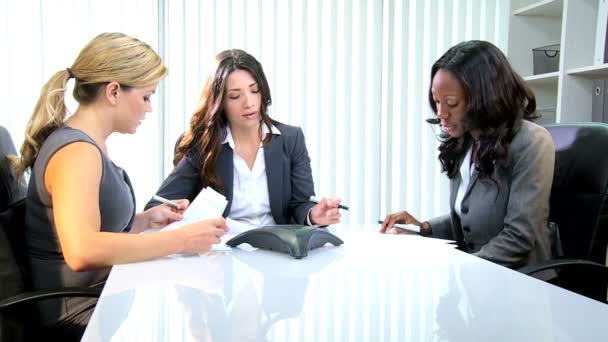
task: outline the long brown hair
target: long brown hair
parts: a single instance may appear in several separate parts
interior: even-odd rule
[[[537,119],[535,95],[518,74],[513,70],[504,54],[494,45],[485,41],[473,40],[460,43],[452,47],[431,67],[431,85],[428,92],[428,99],[433,112],[438,113],[432,92],[432,81],[436,73],[441,69],[451,71],[460,82],[465,91],[468,107],[465,114],[464,123],[469,130],[476,129],[481,132],[476,153],[480,178],[491,176],[496,166],[508,160],[508,147],[524,120],[532,120]],[[458,174],[458,162],[466,152],[472,137],[468,133],[454,139],[445,133],[440,135],[439,158],[443,169],[451,179]],[[432,124],[439,124],[440,120],[436,118],[426,120]]]
[[[215,66],[204,85],[199,104],[191,119],[190,124],[176,150],[174,164],[178,163],[189,150],[198,151],[197,155],[202,162],[200,175],[202,187],[210,186],[219,191],[223,192],[223,185],[216,171],[216,163],[221,150],[221,143],[225,137],[228,121],[225,113],[223,104],[228,76],[235,70],[244,70],[250,73],[257,83],[261,94],[261,103],[260,114],[262,123],[270,130],[275,121],[268,116],[267,109],[272,103],[269,86],[261,64],[251,55],[241,49],[231,49],[219,53],[215,59]],[[273,134],[269,134],[263,139],[265,146],[271,139]]]
[[[121,33],[102,33],[89,42],[80,52],[71,67],[57,72],[49,79],[42,89],[36,106],[26,128],[25,139],[21,148],[21,157],[13,160],[14,167],[19,177],[32,166],[44,141],[52,132],[63,124],[67,110],[64,100],[67,82],[71,78],[75,78],[73,96],[81,104],[90,104],[96,99],[101,88],[109,82],[115,81],[127,88],[147,86],[156,82],[165,77],[168,71],[158,54],[147,44],[137,39]]]

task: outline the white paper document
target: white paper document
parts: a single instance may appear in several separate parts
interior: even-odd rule
[[[202,220],[213,218],[220,217],[223,213],[227,204],[227,201],[225,197],[208,186],[201,191],[184,212],[182,220],[174,222],[166,226],[161,230],[170,230],[179,228],[187,224]]]
[[[418,233],[420,233],[420,227],[416,225],[410,224],[394,224],[393,227],[399,228]]]
[[[245,231],[253,229],[258,227],[234,220],[230,218],[226,218],[226,224],[229,229],[224,236],[222,236],[220,244],[213,245],[212,250],[230,250],[231,247],[227,246],[226,242],[235,236]]]
[[[184,218],[180,221],[173,222],[160,230],[170,230],[179,228],[187,224],[203,220],[222,216],[228,202],[224,196],[207,186],[201,191],[184,212]],[[226,223],[229,229],[221,239],[221,243],[213,245],[211,250],[217,251],[226,250],[230,250],[230,247],[226,245],[226,242],[235,236],[243,232],[257,227],[249,225],[245,223],[227,218]]]

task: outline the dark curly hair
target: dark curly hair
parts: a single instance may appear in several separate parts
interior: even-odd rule
[[[272,103],[269,86],[261,64],[253,56],[242,50],[236,49],[222,51],[216,57],[216,67],[209,76],[204,86],[198,107],[192,117],[188,128],[176,149],[174,160],[175,166],[191,149],[198,152],[198,157],[202,161],[200,177],[202,186],[210,186],[223,193],[223,185],[220,178],[216,173],[216,163],[221,150],[221,143],[225,137],[226,128],[228,121],[223,106],[223,101],[226,91],[226,85],[228,77],[234,70],[244,70],[250,73],[257,83],[261,94],[260,116],[263,124],[267,125],[268,129],[278,122],[270,118],[267,113],[267,109]],[[263,140],[264,146],[270,142],[272,135],[268,134]]]
[[[433,78],[440,69],[450,71],[459,81],[465,92],[467,106],[463,123],[466,131],[475,130],[481,131],[475,153],[476,165],[480,178],[491,177],[496,166],[504,165],[508,159],[508,147],[524,119],[531,120],[538,118],[536,114],[536,100],[532,91],[512,68],[503,53],[494,45],[485,41],[472,40],[460,43],[452,47],[431,67],[431,84],[428,95],[431,109],[437,114],[437,107],[431,91]],[[473,139],[468,132],[457,138],[451,137],[445,133],[439,135],[441,142],[439,149],[439,160],[442,166],[442,171],[447,173],[450,179],[458,174],[458,164]],[[440,124],[438,117],[426,120],[432,124]]]

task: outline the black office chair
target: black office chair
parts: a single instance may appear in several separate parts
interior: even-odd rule
[[[3,176],[0,180],[0,212],[5,210],[14,202],[24,197],[25,195],[25,188],[24,183],[18,184],[12,172],[10,171],[11,167],[10,162],[7,157],[11,155],[17,155],[13,142],[9,133],[4,127],[0,126],[0,172]]]
[[[3,210],[0,214],[0,341],[22,341],[45,340],[49,337],[39,326],[39,320],[37,314],[36,302],[48,299],[64,297],[99,297],[102,289],[96,288],[65,288],[54,291],[32,291],[28,269],[24,230],[25,222],[25,187],[23,182],[18,183],[6,156],[16,153],[10,135],[6,129],[0,126],[0,192]]]
[[[531,265],[518,270],[524,273],[547,281],[554,284],[602,302],[607,303],[608,283],[608,269],[606,265],[608,238],[608,204],[607,200],[608,186],[608,125],[599,123],[569,123],[567,124],[554,124],[545,126],[553,138],[556,150],[554,178],[550,198],[550,221],[557,224],[563,252],[563,258],[558,258],[539,265]]]

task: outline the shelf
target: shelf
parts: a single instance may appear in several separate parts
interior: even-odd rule
[[[522,76],[529,75],[523,78],[535,95],[538,112],[543,114],[542,122],[576,122],[591,121],[595,119],[593,107],[592,94],[593,84],[598,80],[608,79],[608,63],[595,65],[595,50],[604,47],[605,26],[598,28],[598,23],[605,23],[607,0],[511,0],[509,28],[509,60],[514,69]],[[534,57],[531,51],[535,48],[560,43],[559,71],[534,76]]]
[[[533,85],[548,86],[554,85],[556,86],[558,81],[559,73],[558,71],[554,72],[542,74],[529,76],[524,77],[524,79],[529,85]]]
[[[562,16],[563,0],[542,0],[544,1],[539,1],[527,6],[522,7],[514,11],[512,15],[523,16],[534,16],[553,17],[558,18]]]
[[[573,75],[587,77],[591,78],[602,77],[608,77],[608,62],[607,64],[603,64],[584,67],[570,69],[566,71],[568,74]]]

